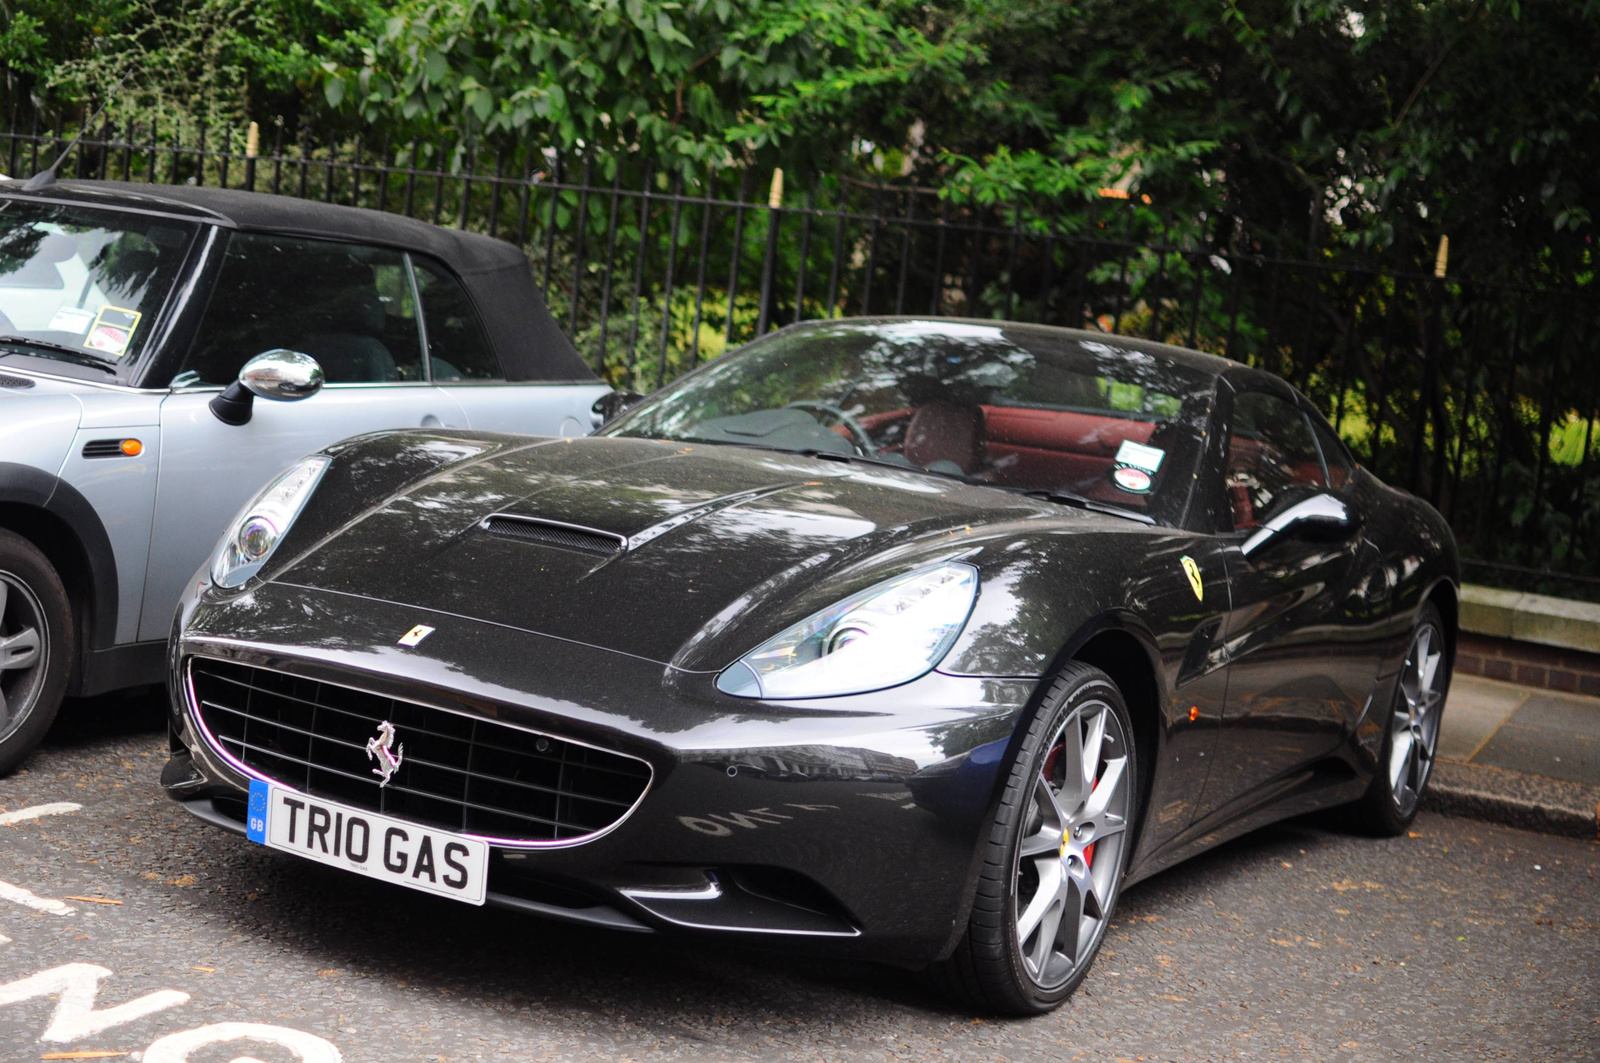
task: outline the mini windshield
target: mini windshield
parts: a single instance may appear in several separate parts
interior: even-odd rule
[[[43,357],[97,361],[111,365],[135,360],[142,351],[155,317],[175,282],[196,227],[181,222],[91,208],[32,202],[0,197],[0,336],[7,346]]]
[[[1013,489],[1070,494],[1137,511],[1171,525],[1181,520],[1201,452],[1215,378],[1109,336],[1091,340],[1051,328],[942,320],[822,322],[772,334],[699,370],[631,410],[603,434],[755,446],[788,451],[837,453]]]

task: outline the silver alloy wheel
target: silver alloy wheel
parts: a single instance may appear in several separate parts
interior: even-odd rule
[[[1444,644],[1440,632],[1429,622],[1417,631],[1400,675],[1400,688],[1391,725],[1389,760],[1387,766],[1391,792],[1397,810],[1403,818],[1415,809],[1432,767],[1436,750],[1444,694],[1442,690]]]
[[[1130,803],[1127,766],[1127,737],[1117,716],[1104,701],[1088,701],[1072,712],[1052,739],[1041,772],[1034,785],[1013,872],[1013,896],[1017,939],[1028,975],[1042,990],[1061,986],[1092,957],[1105,931],[1120,876]]]
[[[0,571],[0,741],[4,741],[24,723],[37,701],[48,673],[48,625],[39,599],[21,579],[9,572]]]

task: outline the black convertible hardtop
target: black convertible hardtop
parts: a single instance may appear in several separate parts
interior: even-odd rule
[[[270,232],[390,247],[432,256],[445,264],[463,282],[484,322],[509,381],[598,382],[553,317],[534,279],[528,257],[511,243],[479,234],[444,228],[401,215],[260,192],[181,185],[167,186],[107,181],[64,180],[37,191],[25,191],[20,182],[0,184],[1,196],[156,212],[240,230]]]

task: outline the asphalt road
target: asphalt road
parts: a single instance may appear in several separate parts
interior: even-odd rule
[[[0,886],[0,1059],[33,1060],[94,1051],[141,1054],[147,1063],[330,1060],[329,1043],[347,1060],[1077,1060],[1595,1060],[1600,1050],[1600,845],[1437,816],[1422,816],[1412,836],[1380,842],[1298,822],[1254,834],[1132,889],[1086,986],[1057,1014],[1031,1021],[983,1019],[930,1001],[913,975],[863,964],[836,964],[670,938],[598,932],[452,904],[324,869],[202,825],[158,793],[165,738],[154,702],[110,699],[70,705],[45,749],[0,786],[0,814],[66,801],[82,808],[0,826],[0,880],[29,894]],[[193,1046],[236,1030],[224,1024],[249,1022],[266,1039]]]

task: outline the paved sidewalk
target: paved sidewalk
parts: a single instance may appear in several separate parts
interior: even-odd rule
[[[1427,805],[1437,810],[1478,816],[1514,825],[1592,838],[1600,834],[1600,699],[1531,688],[1460,673],[1454,677],[1444,714],[1438,749],[1439,760],[1427,794]]]

